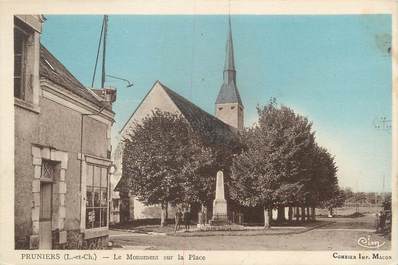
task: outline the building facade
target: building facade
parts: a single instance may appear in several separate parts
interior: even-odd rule
[[[40,35],[45,18],[40,15],[24,15],[14,17],[14,93],[15,127],[15,249],[49,249],[66,248],[70,249],[93,248],[100,248],[107,243],[109,220],[109,178],[111,166],[111,131],[114,115],[112,104],[116,96],[115,91],[111,89],[92,90],[85,87],[40,43]]]

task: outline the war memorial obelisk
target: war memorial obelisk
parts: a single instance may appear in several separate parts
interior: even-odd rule
[[[216,185],[216,194],[215,198],[213,202],[213,216],[211,221],[211,225],[224,225],[228,224],[227,207],[227,201],[225,200],[224,183],[223,172],[218,170],[217,174]]]

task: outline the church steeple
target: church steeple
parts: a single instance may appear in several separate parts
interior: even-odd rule
[[[226,47],[227,54],[225,64],[225,70],[229,69],[230,70],[235,70],[234,57],[233,44],[232,33],[231,24],[231,20],[229,16],[228,23],[229,29],[228,31],[228,35]]]
[[[226,54],[223,75],[223,83],[221,87],[217,98],[215,103],[216,105],[216,117],[217,117],[233,127],[240,129],[243,129],[243,106],[236,83],[236,73],[234,57],[233,40],[232,36],[231,19],[229,15],[228,20],[228,32],[226,46]]]
[[[229,15],[228,22],[228,33],[226,45],[226,53],[224,69],[223,76],[223,85],[222,85],[215,104],[228,103],[238,103],[243,106],[236,83],[236,74],[234,57],[233,40],[232,35],[231,20]]]

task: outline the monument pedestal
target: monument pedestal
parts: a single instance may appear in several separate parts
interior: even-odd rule
[[[227,202],[225,199],[224,189],[223,174],[220,170],[217,174],[216,185],[216,197],[214,201],[213,202],[213,216],[211,221],[210,219],[210,225],[228,225],[229,223],[227,212]]]

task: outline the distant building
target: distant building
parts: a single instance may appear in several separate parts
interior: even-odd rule
[[[109,186],[111,143],[111,127],[113,123],[114,115],[112,104],[116,96],[115,91],[111,89],[90,90],[84,87],[40,42],[40,35],[45,18],[40,15],[22,15],[14,17],[14,79],[15,135],[15,249],[101,248],[108,240],[109,210]]]
[[[236,72],[235,68],[231,26],[229,21],[229,29],[226,47],[226,58],[223,76],[224,80],[215,104],[216,109],[215,116],[211,115],[177,93],[158,81],[153,86],[126,123],[121,131],[121,137],[126,138],[133,131],[135,123],[139,122],[144,118],[152,113],[156,108],[168,112],[181,114],[188,122],[194,130],[200,131],[199,128],[204,128],[208,130],[203,134],[205,141],[217,143],[217,144],[228,143],[232,138],[237,139],[237,132],[243,129],[244,119],[243,106],[236,83]],[[121,142],[117,148],[117,153],[115,156],[115,162],[117,169],[115,175],[115,181],[119,181],[115,189],[120,194],[114,199],[120,201],[119,208],[112,211],[116,214],[120,211],[120,221],[123,222],[139,219],[154,218],[160,218],[160,206],[156,205],[146,206],[135,198],[135,197],[128,188],[128,181],[122,173],[122,161],[123,143]],[[173,208],[169,207],[169,216],[174,216]]]

